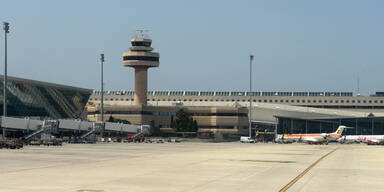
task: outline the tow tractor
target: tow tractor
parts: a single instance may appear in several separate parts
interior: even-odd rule
[[[144,142],[145,136],[144,138],[144,133],[140,132],[141,133],[133,134],[128,133],[126,136],[126,141],[129,142]]]

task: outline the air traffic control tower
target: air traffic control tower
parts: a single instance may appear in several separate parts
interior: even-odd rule
[[[148,38],[144,38],[143,31],[141,29],[139,35],[135,38],[131,39],[132,46],[129,52],[123,52],[123,65],[126,67],[133,67],[135,70],[135,90],[134,101],[135,105],[143,106],[147,104],[147,74],[148,68],[153,67],[159,67],[159,53],[152,52],[153,48],[151,46],[152,40]]]

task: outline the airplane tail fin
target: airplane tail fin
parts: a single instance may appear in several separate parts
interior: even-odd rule
[[[348,128],[352,128],[351,127],[347,127],[342,125],[341,124],[338,128],[333,134],[338,134],[336,135],[341,136],[342,132],[343,134],[344,129]]]

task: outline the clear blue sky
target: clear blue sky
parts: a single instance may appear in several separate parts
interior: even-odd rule
[[[366,94],[384,90],[383,76],[384,66],[384,1],[378,0],[324,0],[310,1],[306,0],[224,1],[183,1],[179,0],[171,1],[126,1],[69,0],[63,1],[8,1],[0,2],[0,20],[11,22],[9,38],[9,75],[26,78],[95,89],[99,89],[99,76],[100,70],[99,55],[102,51],[106,55],[105,72],[105,84],[107,90],[133,90],[133,69],[122,67],[122,52],[127,51],[130,45],[129,41],[136,29],[149,29],[155,51],[160,52],[160,67],[149,69],[149,90],[248,90],[249,53],[254,53],[253,89],[264,91],[357,91],[356,78],[360,77],[361,93]],[[2,30],[0,36],[1,73],[3,73],[4,39]]]

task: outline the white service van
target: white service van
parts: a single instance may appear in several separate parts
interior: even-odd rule
[[[246,136],[241,136],[240,138],[240,142],[243,143],[255,143],[255,140],[250,137]]]

